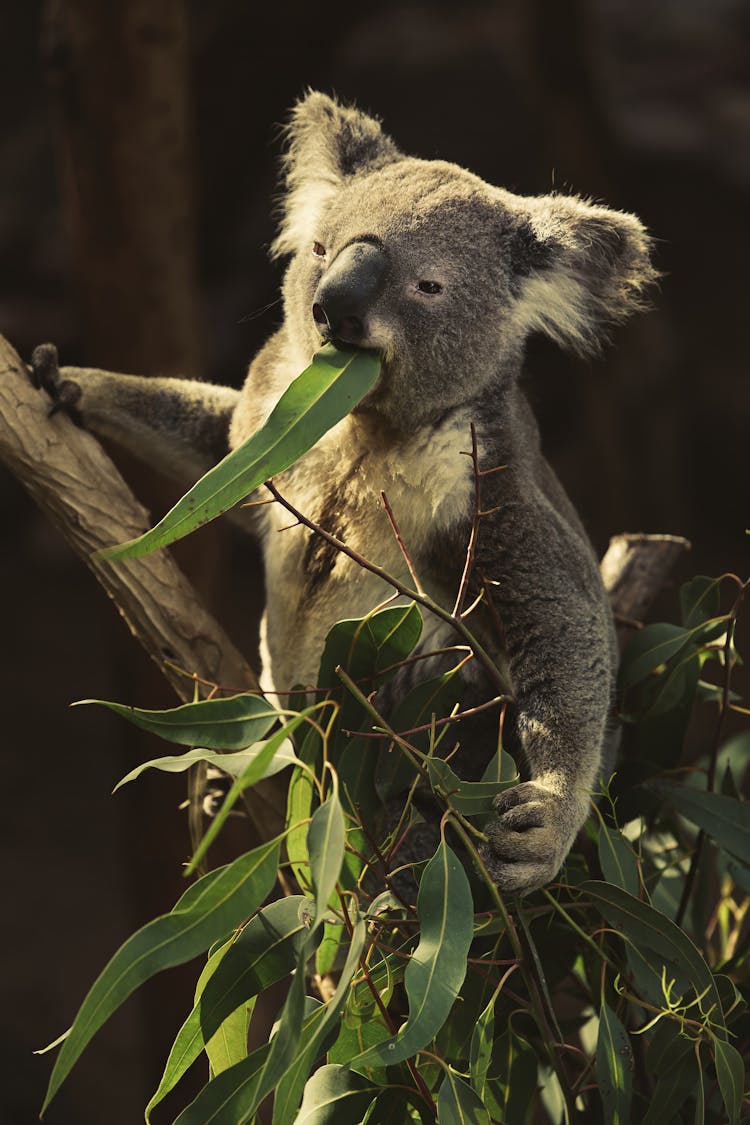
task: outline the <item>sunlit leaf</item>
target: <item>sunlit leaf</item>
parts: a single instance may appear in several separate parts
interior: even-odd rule
[[[339,876],[343,860],[345,839],[345,821],[335,785],[330,796],[314,813],[308,831],[308,848],[311,876],[316,898],[316,920],[322,920]]]
[[[97,553],[95,557],[110,560],[139,557],[180,538],[218,516],[246,497],[259,486],[293,464],[356,406],[374,385],[380,373],[381,362],[377,353],[364,351],[346,352],[327,345],[314,355],[310,366],[290,384],[260,429],[201,478],[153,528],[138,538]]]
[[[142,763],[126,775],[115,787],[113,792],[140,776],[145,770],[152,768],[171,773],[179,773],[202,761],[218,768],[228,775],[238,778],[251,766],[266,747],[266,742],[261,741],[243,750],[225,753],[199,748],[188,751],[180,755],[167,756]],[[258,780],[267,778],[298,762],[292,744],[283,743],[274,754]]]
[[[607,881],[622,888],[635,897],[638,897],[640,888],[637,859],[630,845],[617,827],[601,825],[598,840],[598,855],[603,874]]]
[[[497,997],[495,993],[476,1021],[471,1040],[470,1051],[470,1069],[471,1083],[479,1098],[483,1097],[492,1056],[494,1036],[494,1010]]]

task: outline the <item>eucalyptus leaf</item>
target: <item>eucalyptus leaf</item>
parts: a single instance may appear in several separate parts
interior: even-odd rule
[[[304,1004],[305,958],[302,954],[276,1033],[270,1044],[211,1080],[188,1107],[177,1118],[175,1125],[241,1125],[251,1119],[260,1104],[271,1090],[280,1086],[293,1071],[297,1079],[296,1083],[287,1083],[284,1103],[292,1114],[299,1103],[308,1072],[307,1060],[317,1058],[347,993],[353,975],[358,966],[364,948],[366,933],[364,919],[353,919],[353,932],[346,961],[334,995],[326,1005],[303,1020]],[[296,1067],[296,1060],[303,1055],[306,1066]],[[279,1119],[285,1124],[294,1120],[293,1116],[284,1116]]]
[[[345,824],[336,784],[328,798],[314,813],[308,830],[308,850],[311,875],[316,898],[316,925],[321,923],[327,910],[328,903],[339,877],[344,856],[345,834]]]
[[[682,627],[667,623],[649,625],[635,633],[628,644],[622,656],[620,677],[624,688],[629,688],[646,678],[650,673],[676,655],[691,640],[691,631]]]
[[[421,929],[419,943],[406,969],[404,980],[409,1004],[409,1017],[395,1037],[364,1052],[352,1061],[355,1066],[393,1065],[410,1057],[430,1042],[444,1024],[459,993],[466,973],[466,961],[473,934],[473,902],[467,877],[461,863],[442,839],[439,847],[425,868],[419,886],[417,909]]]
[[[243,792],[254,785],[265,776],[277,754],[292,755],[292,746],[286,744],[292,733],[321,707],[318,703],[291,718],[265,742],[235,781],[224,797],[220,808],[199,844],[186,869],[186,874],[193,873],[220,832],[235,803]]]
[[[447,806],[465,816],[490,815],[493,811],[493,801],[495,796],[516,784],[518,780],[518,775],[498,782],[468,782],[460,779],[444,760],[432,757],[425,760],[425,764],[433,790],[445,801]]]
[[[222,753],[197,747],[180,755],[167,756],[142,763],[123,777],[113,790],[115,792],[126,784],[136,779],[146,770],[152,768],[171,773],[183,772],[201,761],[218,768],[228,775],[238,778],[250,767],[265,749],[267,742],[261,741],[245,749],[227,753]],[[283,743],[273,755],[258,780],[267,778],[298,762],[291,743],[287,744]]]
[[[231,508],[265,482],[290,466],[317,443],[321,437],[348,414],[374,386],[380,374],[381,362],[377,353],[364,351],[346,352],[327,344],[312,357],[311,365],[290,384],[261,428],[202,477],[152,529],[137,538],[95,554],[95,558],[109,560],[137,558],[177,540]]]
[[[598,852],[600,865],[605,878],[608,882],[620,887],[635,897],[639,896],[640,884],[637,860],[631,846],[617,827],[602,824],[600,828],[598,842]]]
[[[750,804],[722,794],[698,790],[692,787],[664,781],[650,783],[649,788],[671,804],[679,813],[704,830],[730,853],[745,864],[750,864]]]
[[[745,1086],[745,1065],[742,1057],[738,1050],[728,1042],[714,1038],[713,1043],[717,1076],[722,1096],[727,1113],[729,1125],[735,1125],[739,1122]]]
[[[234,1012],[271,984],[281,979],[295,968],[302,948],[308,937],[308,929],[300,919],[300,906],[305,901],[303,896],[296,895],[282,899],[265,907],[229,942],[214,955],[203,973],[200,991],[192,1011],[180,1029],[170,1053],[160,1085],[148,1105],[146,1115],[147,1122],[151,1110],[166,1096],[201,1053],[204,1046]]]
[[[579,889],[584,893],[590,895],[610,924],[624,934],[640,952],[644,946],[654,951],[669,965],[674,964],[677,971],[685,975],[700,998],[698,1010],[710,1017],[714,1033],[725,1039],[726,1033],[720,996],[716,982],[709,967],[696,947],[678,926],[647,903],[641,901],[620,888],[603,882],[590,880],[583,882]]]
[[[345,1120],[348,1125],[356,1125],[361,1122],[378,1091],[377,1087],[357,1073],[342,1065],[336,1064],[326,1064],[318,1069],[306,1083],[302,1102],[294,1125],[339,1125]]]
[[[680,600],[682,623],[685,628],[690,629],[718,616],[720,611],[720,590],[721,580],[699,575],[680,586]]]
[[[597,1082],[604,1111],[605,1125],[629,1125],[632,1094],[632,1079],[633,1059],[629,1036],[615,1012],[603,1001],[600,1012],[596,1059]]]
[[[42,1111],[47,1107],[72,1067],[96,1031],[138,986],[160,971],[192,959],[241,922],[257,909],[272,888],[278,867],[281,837],[247,853],[232,863],[208,874],[189,887],[170,913],[157,918],[130,937],[103,970],[84,1000],[55,1064]]]
[[[89,704],[104,706],[138,727],[169,741],[183,745],[207,747],[216,750],[237,750],[247,748],[264,737],[279,717],[279,711],[259,695],[243,693],[223,698],[199,701],[164,710],[146,710],[106,701],[93,699],[78,701],[74,706]]]
[[[477,1093],[448,1066],[437,1097],[437,1125],[490,1125],[490,1117]]]

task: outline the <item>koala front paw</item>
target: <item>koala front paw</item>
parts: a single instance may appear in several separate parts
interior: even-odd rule
[[[481,854],[490,874],[502,893],[512,895],[524,895],[548,883],[558,872],[572,843],[582,818],[573,803],[532,782],[524,782],[498,795],[494,802],[496,815],[484,828],[489,840],[483,847]]]
[[[49,417],[63,409],[76,424],[81,425],[81,417],[77,406],[82,394],[80,385],[73,380],[62,377],[59,369],[57,348],[51,344],[43,344],[36,347],[32,353],[30,367],[30,377],[34,386],[45,390],[52,400]]]

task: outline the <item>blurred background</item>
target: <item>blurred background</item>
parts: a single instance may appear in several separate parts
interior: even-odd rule
[[[350,4],[252,3],[247,0],[117,0],[104,6],[94,0],[0,3],[0,330],[25,358],[39,341],[54,340],[64,362],[136,372],[188,373],[239,386],[248,361],[281,319],[278,295],[282,266],[269,264],[282,121],[308,85],[375,112],[404,152],[454,161],[521,194],[575,191],[640,215],[654,235],[662,283],[652,311],[620,329],[603,359],[575,362],[540,340],[529,347],[527,381],[551,460],[576,503],[599,550],[619,531],[669,532],[688,536],[694,547],[664,599],[664,613],[675,613],[677,582],[695,573],[747,572],[748,472],[747,288],[750,167],[750,8],[740,0],[504,0],[493,3],[383,3],[358,15]],[[111,788],[136,762],[165,752],[97,708],[67,709],[72,700],[95,696],[146,706],[173,706],[170,690],[139,650],[88,572],[36,510],[17,482],[0,469],[3,662],[4,892],[1,1121],[14,1125],[36,1120],[52,1059],[31,1054],[67,1028],[86,989],[111,953],[135,928],[171,906],[183,888],[179,870],[189,851],[182,779],[152,775],[110,798]],[[190,1006],[193,966],[151,983],[98,1035],[47,1114],[50,1123],[130,1125],[158,1083],[170,1042]],[[180,559],[234,639],[252,653],[261,582],[253,549],[219,526],[202,532],[180,549]],[[134,464],[119,461],[140,497],[159,515],[175,492]],[[153,1120],[171,1121],[181,1097]]]

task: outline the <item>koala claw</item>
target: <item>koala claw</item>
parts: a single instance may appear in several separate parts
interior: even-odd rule
[[[537,889],[553,879],[559,870],[570,845],[573,820],[568,802],[533,782],[524,782],[499,795],[495,800],[496,816],[487,824],[485,831],[489,839],[481,854],[490,874],[502,893],[519,896]]]
[[[43,344],[36,347],[31,355],[30,378],[36,388],[45,390],[52,400],[52,405],[48,413],[50,417],[62,409],[76,424],[80,424],[80,414],[76,407],[82,393],[80,385],[75,381],[61,377],[58,361],[57,348],[52,344]]]

